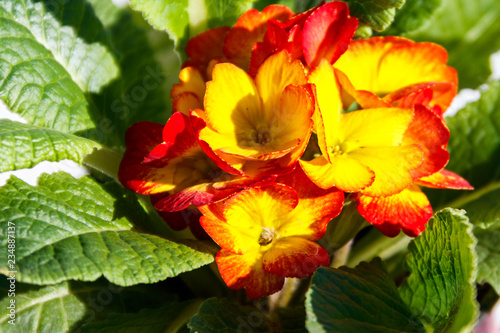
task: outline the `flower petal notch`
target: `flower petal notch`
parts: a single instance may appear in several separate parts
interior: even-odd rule
[[[333,66],[345,76],[341,80],[344,89],[365,108],[374,107],[373,100],[378,100],[382,103],[391,104],[405,96],[415,93],[422,94],[422,90],[427,89],[427,93],[432,93],[433,97],[429,99],[425,105],[441,115],[447,109],[457,92],[457,77],[456,70],[446,65],[448,56],[446,50],[437,44],[429,43],[416,43],[406,38],[389,36],[355,40],[351,42],[348,49]]]
[[[213,72],[213,80],[208,83],[204,101],[205,111],[197,113],[206,123],[206,127],[199,131],[200,144],[213,159],[222,161],[219,166],[227,172],[252,177],[286,173],[291,170],[305,149],[312,129],[312,115],[314,111],[314,101],[307,88],[302,86],[307,83],[303,67],[299,61],[290,62],[285,50],[267,59],[260,69],[254,81],[247,73],[232,64],[226,63],[216,65]]]
[[[414,111],[410,109],[396,108],[381,108],[369,109],[345,113],[341,113],[342,105],[339,86],[332,67],[327,61],[323,61],[309,76],[309,82],[315,85],[317,108],[314,116],[315,126],[322,155],[310,161],[300,161],[300,165],[310,179],[318,186],[325,189],[335,186],[345,192],[360,192],[369,196],[386,196],[396,194],[412,185],[413,179],[410,171],[420,166],[423,161],[422,149],[417,145],[411,144],[403,145],[403,137],[414,116]]]
[[[308,189],[317,189],[303,198],[292,188],[283,184],[273,184],[261,187],[256,187],[239,192],[223,203],[217,203],[200,207],[200,211],[205,215],[199,220],[203,228],[222,249],[217,254],[216,261],[222,277],[228,286],[234,289],[244,288],[249,296],[254,299],[269,295],[280,290],[286,277],[296,277],[300,278],[312,275],[316,268],[329,263],[329,256],[325,249],[314,242],[324,235],[328,221],[339,214],[342,206],[343,193],[335,189],[327,191],[319,189],[302,174],[297,174],[282,179],[294,182],[298,179],[305,180],[308,185],[300,192],[306,194]],[[313,200],[317,202],[323,209],[314,208]]]

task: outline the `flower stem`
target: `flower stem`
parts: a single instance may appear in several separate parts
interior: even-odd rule
[[[341,266],[345,265],[349,256],[352,247],[353,239],[350,240],[350,241],[345,244],[345,245],[338,249],[334,252],[332,260],[331,259],[330,267],[334,268],[338,268]]]

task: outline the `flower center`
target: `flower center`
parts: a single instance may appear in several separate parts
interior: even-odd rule
[[[335,145],[337,146],[332,146],[328,147],[330,153],[334,156],[338,156],[343,154],[344,153],[339,145]]]
[[[266,228],[263,228],[263,230],[260,236],[258,241],[260,246],[265,246],[271,243],[273,240],[275,236],[274,232]]]
[[[268,130],[267,129],[263,129],[258,131],[255,138],[255,142],[259,144],[264,145],[270,142],[271,140],[271,136]]]

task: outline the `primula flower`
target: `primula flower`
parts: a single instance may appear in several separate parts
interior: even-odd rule
[[[419,145],[403,143],[404,135],[414,116],[414,111],[410,108],[380,108],[368,109],[346,113],[342,113],[342,104],[340,94],[340,89],[331,64],[327,60],[323,62],[309,74],[309,82],[315,85],[317,107],[314,117],[315,126],[322,155],[310,161],[300,161],[301,166],[309,178],[317,185],[323,188],[329,188],[334,186],[346,192],[359,192],[371,196],[384,196],[396,194],[412,185],[413,179],[411,172],[423,163],[423,152]]]
[[[429,43],[416,43],[406,38],[390,36],[353,40],[348,49],[338,60],[334,65],[338,79],[349,96],[343,96],[346,108],[351,104],[354,98],[363,108],[378,106],[385,107],[393,105],[398,106],[401,101],[407,99],[413,99],[413,104],[419,103],[425,105],[440,115],[448,108],[457,91],[457,77],[456,70],[446,65],[448,56],[446,50],[437,44]]]
[[[264,184],[268,182],[272,182],[275,178],[257,179],[243,178],[222,172],[208,156],[203,151],[199,145],[194,130],[188,117],[180,113],[174,113],[165,126],[148,122],[140,122],[133,125],[126,132],[126,151],[120,165],[118,176],[121,183],[126,187],[140,194],[147,195],[163,194],[163,198],[155,203],[155,209],[170,212],[183,210],[191,204],[198,206],[220,200],[252,184]]]
[[[290,171],[305,149],[312,129],[312,115],[314,111],[314,100],[307,88],[303,87],[307,82],[303,66],[299,61],[290,62],[285,50],[268,58],[260,68],[255,81],[244,71],[232,64],[224,63],[216,65],[213,71],[213,80],[207,83],[207,89],[204,102],[205,110],[198,110],[192,114],[203,119],[207,126],[200,131],[199,136],[201,146],[212,159],[224,170],[230,173],[246,176],[259,176],[285,173]]]
[[[253,48],[249,71],[254,76],[258,68],[267,57],[284,49],[289,53],[292,60],[299,59],[308,67],[312,68],[317,66],[323,59],[333,63],[345,52],[356,30],[357,24],[357,19],[349,16],[349,11],[346,3],[338,1],[333,1],[297,15],[286,21],[269,20],[267,31],[262,42],[256,43]]]
[[[222,277],[228,286],[234,289],[245,288],[248,295],[255,299],[277,292],[283,287],[284,277],[294,277],[301,278],[312,275],[316,268],[329,263],[329,257],[327,251],[314,242],[323,236],[328,222],[340,213],[343,200],[343,193],[334,188],[327,190],[320,189],[310,182],[298,168],[295,172],[284,177],[280,181],[294,186],[295,190],[289,186],[281,184],[274,184],[262,187],[248,189],[238,193],[226,201],[200,207],[200,211],[205,215],[199,220],[204,229],[221,248],[216,257],[216,261]]]

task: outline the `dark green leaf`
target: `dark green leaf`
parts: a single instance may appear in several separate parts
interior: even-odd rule
[[[270,328],[264,315],[256,309],[251,307],[240,307],[231,303],[225,299],[212,298],[205,301],[198,310],[198,313],[191,318],[188,325],[192,332],[217,333],[248,332],[270,332]]]
[[[478,304],[476,300],[475,282],[477,273],[477,258],[474,250],[476,240],[472,233],[472,227],[464,211],[448,208],[437,213],[429,222],[425,231],[409,245],[409,253],[407,257],[407,265],[411,274],[403,284],[400,289],[401,296],[410,307],[413,313],[426,324],[434,328],[436,332],[470,332],[478,317]]]
[[[81,332],[98,333],[138,333],[142,332],[147,333],[152,333],[177,332],[185,325],[187,321],[198,309],[200,302],[194,302],[188,301],[180,302],[171,300],[160,308],[148,309],[144,309],[136,313],[129,313],[111,314],[105,321],[93,322],[84,326]]]
[[[443,0],[411,0],[406,2],[399,10],[396,10],[396,15],[394,21],[388,29],[384,31],[384,35],[399,35],[417,30],[418,29],[426,27],[435,11],[441,6]]]
[[[81,164],[85,155],[90,154],[95,148],[99,148],[102,146],[96,142],[76,136],[49,129],[2,119],[0,122],[0,149],[2,153],[0,156],[0,172],[32,167],[42,161],[59,161],[65,159],[69,159]]]
[[[380,32],[388,28],[393,21],[396,13],[396,9],[402,7],[406,0],[342,0],[347,3],[349,7],[350,15],[358,18],[360,27],[367,27]]]
[[[500,49],[500,7],[497,0],[442,0],[443,4],[435,13],[428,24],[424,28],[409,34],[410,38],[422,41],[433,41],[443,46],[449,51],[449,64],[458,70],[460,87],[465,88],[475,88],[487,80],[491,73],[489,59],[491,54]]]
[[[312,283],[306,299],[307,320],[306,324],[309,332],[422,332],[424,329],[422,325],[411,313],[407,305],[403,302],[393,281],[387,275],[380,260],[374,260],[370,264],[363,262],[354,269],[343,267],[339,269],[320,267],[313,276]]]
[[[106,318],[112,312],[132,312],[145,307],[158,306],[164,302],[166,297],[172,297],[159,289],[152,286],[139,286],[128,288],[123,288],[102,280],[91,283],[85,283],[73,281],[61,283],[56,285],[39,287],[16,282],[15,289],[15,296],[8,297],[10,285],[4,283],[6,279],[2,278],[0,290],[4,296],[0,301],[0,331],[5,332],[77,332],[82,325]],[[8,307],[15,298],[16,315],[15,326],[8,323],[10,319]]]
[[[153,283],[205,265],[213,261],[212,250],[196,243],[185,245],[156,236],[134,231],[134,225],[140,225],[142,219],[147,219],[147,215],[138,204],[132,205],[127,200],[113,192],[109,187],[97,182],[90,177],[75,179],[63,172],[52,175],[42,175],[36,188],[13,177],[0,190],[0,245],[7,249],[9,224],[15,223],[16,247],[16,268],[18,272],[18,281],[36,284],[53,284],[70,279],[92,281],[102,276],[116,284],[126,286],[141,283]],[[0,272],[4,273],[10,270],[7,266],[7,251],[0,253]]]

